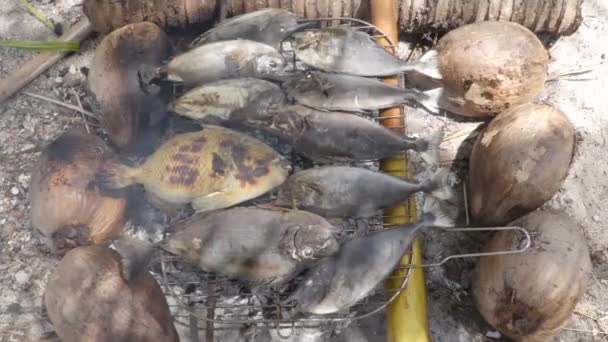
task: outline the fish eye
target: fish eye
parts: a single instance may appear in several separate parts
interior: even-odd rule
[[[308,247],[304,248],[302,252],[304,256],[305,257],[309,258],[312,257],[313,253],[312,249]]]
[[[269,62],[269,66],[272,68],[276,68],[277,66],[277,62],[272,60]]]

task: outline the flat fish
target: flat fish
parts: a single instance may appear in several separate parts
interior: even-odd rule
[[[201,131],[177,134],[163,144],[139,166],[131,167],[116,161],[107,161],[96,175],[96,182],[102,190],[119,189],[138,183],[142,184],[147,192],[158,201],[176,205],[184,205],[190,203],[196,211],[209,211],[226,208],[262,195],[280,185],[286,178],[291,168],[290,163],[271,147],[248,135],[219,126],[203,125]]]
[[[375,41],[367,33],[347,27],[330,27],[321,29],[307,30],[296,32],[292,35],[293,41],[292,45],[297,58],[308,65],[324,71],[361,76],[384,76],[395,75],[414,70],[420,69],[420,65],[407,63],[389,52]]]
[[[414,239],[417,232],[423,228],[433,226],[453,226],[453,218],[441,212],[438,200],[427,197],[420,221],[395,227],[391,229],[375,232],[367,236],[354,238],[341,245],[338,253],[323,260],[308,271],[294,292],[285,300],[285,304],[295,302],[296,308],[301,312],[322,315],[336,313],[351,307],[370,293],[390,274]]]
[[[175,227],[176,232],[166,240],[163,248],[174,254],[181,256],[208,272],[214,272],[255,285],[276,285],[284,283],[317,259],[335,254],[338,249],[338,243],[334,236],[335,228],[321,217],[315,214],[302,211],[288,211],[241,207],[202,215],[196,215]]]
[[[429,97],[422,92],[415,89],[404,89],[400,87],[387,84],[375,79],[357,76],[310,71],[303,75],[284,77],[283,86],[289,96],[295,99],[298,103],[309,107],[329,110],[359,112],[369,110],[375,110],[398,106],[413,101],[421,103]]]
[[[279,206],[292,207],[316,213],[325,217],[369,217],[377,214],[380,210],[393,207],[406,200],[415,192],[422,191],[441,199],[447,199],[453,196],[452,190],[447,183],[448,169],[444,168],[437,171],[435,175],[421,182],[409,182],[401,178],[362,168],[343,166],[322,166],[299,171],[289,177],[283,185],[279,187],[277,197],[273,204]]]
[[[198,46],[174,57],[168,64],[160,68],[159,73],[164,76],[167,80],[191,85],[231,78],[246,77],[263,78],[267,76],[275,76],[283,73],[285,66],[285,61],[282,55],[274,48],[266,44],[244,39],[236,39],[232,40],[221,41]]]
[[[300,23],[298,18],[295,13],[285,9],[263,9],[235,16],[221,22],[213,28],[205,32],[194,40],[190,45],[194,47],[213,42],[241,38],[260,42],[278,48],[281,42],[292,33],[312,25],[312,23]]]

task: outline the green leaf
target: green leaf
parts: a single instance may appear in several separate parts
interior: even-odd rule
[[[20,40],[0,40],[0,46],[5,46],[26,49],[42,50],[59,51],[78,51],[80,48],[80,43],[76,41],[42,41]]]
[[[37,18],[42,22],[54,32],[55,32],[55,25],[32,5],[26,0],[21,0],[21,1],[33,15]]]

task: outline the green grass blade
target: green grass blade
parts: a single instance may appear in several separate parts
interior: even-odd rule
[[[20,40],[0,40],[0,46],[5,46],[26,49],[42,50],[59,51],[78,51],[80,48],[80,43],[76,41],[42,41]]]
[[[21,1],[33,15],[41,21],[54,32],[55,32],[55,25],[39,11],[32,5],[26,0],[21,0]]]

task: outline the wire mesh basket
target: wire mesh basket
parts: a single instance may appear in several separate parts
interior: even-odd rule
[[[253,325],[266,326],[272,329],[289,329],[299,327],[310,327],[335,326],[379,313],[406,287],[412,268],[392,276],[400,281],[391,283],[399,286],[381,285],[373,292],[344,312],[324,316],[310,315],[303,316],[296,314],[293,306],[281,304],[302,278],[297,277],[279,291],[250,289],[237,282],[216,274],[206,273],[187,265],[171,255],[163,255],[158,266],[156,275],[169,301],[176,323],[197,330],[202,329],[220,331],[228,329],[237,330],[246,329]],[[338,237],[341,241],[385,229],[391,229],[387,219],[395,218],[379,215],[368,219],[352,219],[341,222],[340,232]],[[397,53],[397,47],[388,36],[375,26],[367,22],[352,18],[320,18],[313,20],[321,22],[321,26],[346,25],[354,29],[366,32],[374,39],[386,39],[389,43],[386,48],[392,53]],[[305,72],[310,69],[297,59],[288,42],[283,42],[281,51],[290,63],[291,71]],[[405,110],[401,108],[399,117],[380,117],[377,112],[365,117],[377,123],[384,119],[401,119],[405,123]],[[379,160],[358,162],[348,163],[352,166],[364,167],[379,172]],[[411,211],[410,203],[404,203],[406,221],[415,221],[415,213]],[[408,163],[407,156],[404,152],[403,156],[397,156],[404,166],[401,170],[387,170],[391,172],[399,171],[406,172]],[[279,150],[296,165],[298,157],[294,154]],[[405,124],[392,128],[400,134],[405,134]]]

